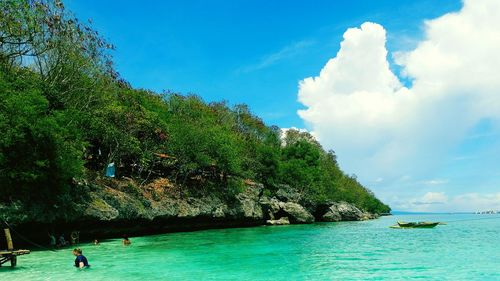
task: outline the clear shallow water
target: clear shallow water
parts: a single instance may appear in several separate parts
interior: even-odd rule
[[[360,222],[323,223],[309,225],[301,225],[212,230],[131,238],[133,245],[125,248],[119,239],[103,242],[98,246],[87,244],[80,245],[92,265],[90,269],[80,270],[71,267],[74,259],[70,249],[55,251],[38,251],[18,258],[18,268],[12,269],[8,266],[0,268],[0,280],[67,280],[75,278],[82,280],[387,280],[410,279],[433,280],[500,280],[500,215],[405,215],[386,217],[376,220]],[[431,229],[389,229],[396,220],[457,221]],[[492,218],[482,220],[478,218]]]

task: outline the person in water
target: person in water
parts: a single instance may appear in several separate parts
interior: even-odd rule
[[[84,255],[83,257],[82,250],[79,248],[75,248],[73,251],[73,255],[77,256],[76,257],[75,262],[75,267],[80,268],[85,268],[89,267],[88,261],[86,257]]]
[[[71,241],[71,245],[75,245],[79,244],[79,233],[81,232],[77,231],[72,231],[70,235]]]
[[[95,245],[99,245],[100,243],[98,239],[94,239],[93,244]]]
[[[51,247],[53,248],[56,247],[56,243],[57,244],[55,236],[51,233],[49,231],[48,235],[50,240],[50,242],[49,242]]]
[[[127,235],[124,235],[122,240],[122,244],[125,246],[131,245],[131,241],[129,239]]]
[[[61,247],[67,246],[68,245],[68,241],[65,240],[64,234],[61,234],[59,238],[59,242],[58,246]]]

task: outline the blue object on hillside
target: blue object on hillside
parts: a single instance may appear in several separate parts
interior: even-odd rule
[[[106,169],[106,177],[109,177],[114,178],[115,176],[115,166],[114,162],[110,163],[109,163]]]

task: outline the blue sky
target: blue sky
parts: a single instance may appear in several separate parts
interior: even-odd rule
[[[134,86],[158,91],[169,90],[184,93],[196,93],[208,101],[226,100],[232,103],[245,103],[269,125],[304,128],[316,133],[323,145],[338,152],[340,165],[350,173],[356,173],[362,182],[396,209],[434,211],[471,209],[496,206],[500,170],[484,168],[485,163],[494,165],[494,157],[499,156],[498,124],[490,115],[471,118],[463,121],[468,124],[450,131],[449,135],[457,136],[446,141],[434,141],[431,137],[423,138],[411,150],[430,154],[427,161],[407,151],[402,151],[415,166],[399,167],[398,162],[387,162],[390,169],[379,169],[360,161],[384,152],[380,148],[401,139],[410,137],[409,133],[402,134],[400,129],[377,124],[359,123],[351,130],[342,131],[341,127],[324,125],[340,121],[329,116],[319,120],[309,116],[321,116],[322,111],[316,111],[318,92],[303,92],[304,100],[299,101],[299,82],[308,77],[317,77],[329,60],[337,56],[342,42],[349,43],[344,34],[348,28],[358,28],[362,37],[383,30],[390,72],[395,74],[399,83],[413,91],[412,82],[423,76],[415,63],[395,63],[397,53],[411,53],[425,38],[433,36],[433,28],[425,26],[424,21],[462,10],[462,2],[457,0],[301,1],[140,1],[67,0],[66,5],[81,19],[92,19],[94,28],[117,47],[114,55],[117,71]],[[338,140],[353,138],[354,130],[375,132],[372,139],[378,140],[376,146],[367,143],[345,144]],[[383,29],[361,28],[364,22],[378,23]],[[424,116],[423,109],[408,108],[409,114]],[[457,200],[467,201],[472,195],[479,203],[460,205]],[[455,106],[448,115],[451,121],[460,108]],[[297,110],[305,110],[312,114],[298,115]],[[431,129],[441,133],[445,125]],[[428,151],[424,144],[437,147]],[[353,122],[345,118],[342,123]],[[341,131],[342,135],[329,133]],[[426,165],[430,169],[419,169]],[[445,100],[443,106],[451,101]]]
[[[94,27],[118,48],[114,55],[117,68],[121,75],[135,86],[161,91],[167,89],[184,93],[192,92],[202,96],[206,101],[227,100],[232,103],[246,103],[269,124],[285,127],[304,127],[303,122],[295,112],[302,107],[296,100],[297,84],[300,79],[317,74],[326,61],[335,55],[338,50],[342,35],[347,28],[357,26],[366,21],[382,23],[391,33],[388,43],[389,48],[404,49],[411,47],[414,39],[420,36],[423,19],[432,18],[460,7],[460,2],[455,0],[393,1],[315,1],[313,5],[310,1],[143,1],[124,1],[68,0],[67,5],[81,19],[92,19]]]

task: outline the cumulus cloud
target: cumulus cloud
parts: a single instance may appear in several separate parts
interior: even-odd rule
[[[448,197],[443,193],[445,192],[427,192],[421,199],[420,201],[415,201],[412,203],[417,204],[423,205],[434,204],[443,204],[447,202],[448,201]]]
[[[402,67],[402,73],[412,81],[411,86],[405,87],[391,70],[387,55],[385,29],[379,24],[366,22],[359,28],[350,28],[345,33],[336,57],[330,59],[316,77],[306,78],[299,83],[298,99],[306,108],[297,112],[326,148],[334,149],[338,153],[341,164],[348,172],[356,172],[361,180],[369,181],[377,178],[396,179],[408,174],[418,178],[442,165],[451,148],[457,145],[474,126],[484,119],[499,123],[500,117],[500,28],[500,0],[466,0],[460,12],[446,14],[436,19],[425,22],[424,38],[413,51],[393,53],[396,63]]]

